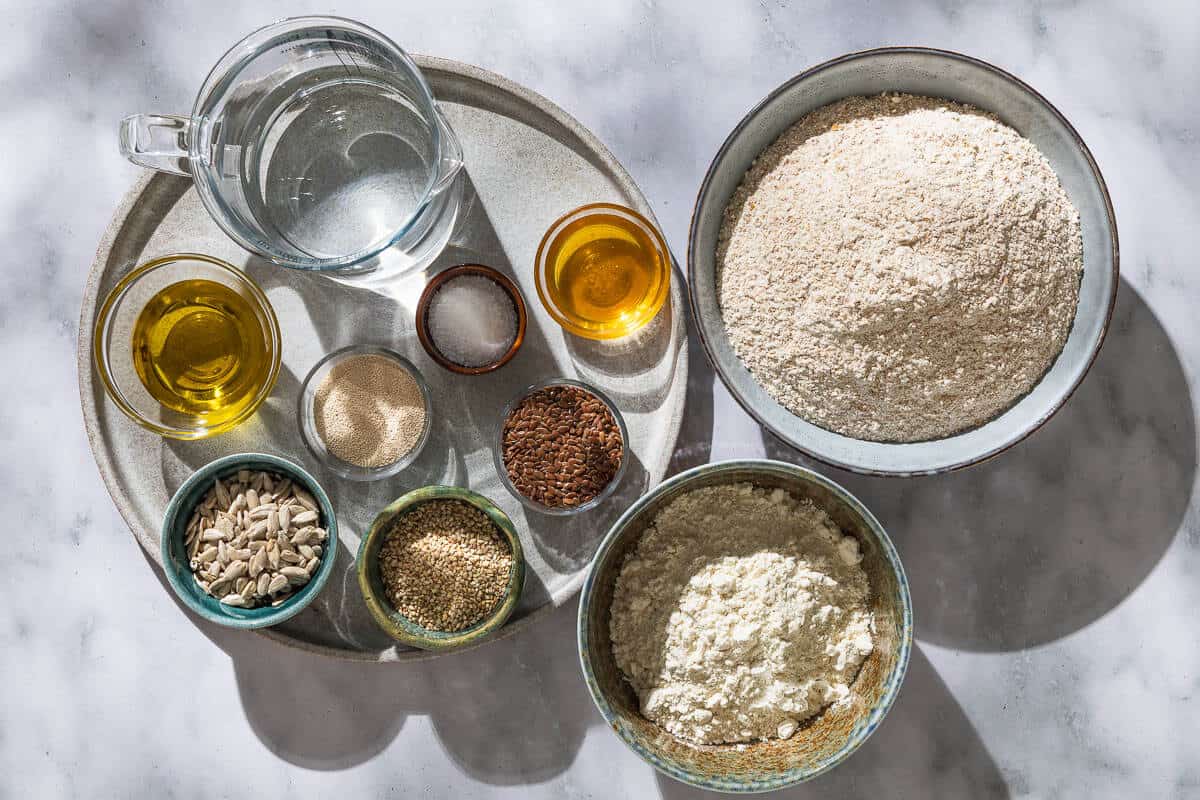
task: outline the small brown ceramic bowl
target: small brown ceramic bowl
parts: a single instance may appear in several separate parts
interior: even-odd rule
[[[523,343],[527,324],[527,311],[524,299],[519,288],[510,278],[493,268],[476,264],[465,264],[447,269],[433,277],[422,292],[416,310],[416,325],[419,341],[430,358],[447,370],[461,375],[476,375],[488,373],[500,368],[513,359]],[[517,334],[510,348],[496,361],[476,367],[464,366],[453,361],[440,351],[434,342],[428,326],[428,314],[432,298],[449,280],[466,275],[475,275],[487,278],[498,284],[512,300],[517,314]]]

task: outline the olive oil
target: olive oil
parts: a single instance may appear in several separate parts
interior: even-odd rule
[[[626,209],[601,206],[564,224],[546,245],[543,264],[544,281],[538,283],[539,292],[545,290],[547,306],[569,330],[588,337],[602,339],[625,335],[642,326],[657,314],[665,299],[669,284],[670,262],[660,236],[647,222]]]
[[[262,392],[273,373],[267,336],[251,302],[227,285],[215,281],[195,279],[170,284],[151,297],[135,322],[132,336],[133,364],[144,387],[161,405],[181,413],[202,417],[206,425],[215,426],[237,418]]]

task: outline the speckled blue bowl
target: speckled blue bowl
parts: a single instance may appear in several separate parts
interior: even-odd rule
[[[671,778],[703,788],[736,794],[776,790],[814,778],[843,762],[874,732],[890,708],[903,681],[912,647],[912,607],[906,576],[891,540],[875,517],[845,489],[817,473],[792,464],[763,460],[740,460],[703,465],[669,479],[633,504],[612,526],[598,548],[582,590],[578,618],[578,642],[585,681],[600,712],[621,740],[643,759]],[[636,694],[615,663],[608,629],[615,581],[623,562],[659,510],[683,493],[700,487],[741,482],[786,490],[794,496],[808,498],[827,511],[843,532],[858,538],[872,594],[871,602],[876,622],[875,648],[855,678],[851,702],[825,710],[787,739],[742,745],[699,746],[683,742],[640,715]]]
[[[332,573],[337,554],[337,525],[335,513],[325,492],[313,477],[298,465],[274,455],[257,453],[224,456],[197,470],[181,485],[168,505],[161,532],[160,550],[166,576],[176,594],[187,607],[208,621],[227,627],[241,629],[263,628],[280,623],[298,614],[319,594]],[[320,506],[321,520],[329,535],[326,551],[316,572],[310,581],[278,607],[240,608],[224,605],[204,591],[192,578],[183,535],[193,510],[218,478],[227,478],[242,469],[267,471],[287,476],[310,493]]]

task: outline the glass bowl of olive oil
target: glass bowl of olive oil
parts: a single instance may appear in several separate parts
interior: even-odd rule
[[[645,217],[629,208],[609,203],[593,203],[576,209],[559,218],[545,234],[538,248],[535,269],[536,288],[542,304],[553,319],[569,333],[595,340],[615,339],[633,333],[655,317],[669,296],[671,266],[670,255],[662,235]]]
[[[280,367],[280,329],[275,313],[261,288],[240,270],[223,261],[200,254],[174,254],[143,263],[119,281],[106,298],[98,314],[93,336],[93,359],[110,399],[129,417],[147,429],[169,438],[197,439],[226,431],[253,415],[274,386]]]

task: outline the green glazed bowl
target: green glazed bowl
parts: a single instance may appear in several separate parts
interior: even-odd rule
[[[206,465],[195,472],[181,485],[168,505],[161,532],[160,551],[166,576],[176,594],[187,607],[208,621],[230,628],[253,629],[271,626],[292,618],[307,606],[320,592],[333,572],[338,540],[336,516],[326,493],[312,476],[299,466],[285,459],[269,454],[249,453],[225,456]],[[271,472],[284,475],[308,491],[317,502],[329,538],[318,569],[309,582],[278,607],[240,608],[224,605],[204,591],[193,579],[186,550],[184,536],[192,512],[217,478],[227,478],[242,469]]]
[[[525,565],[522,547],[514,526],[504,512],[487,498],[465,488],[433,485],[411,491],[384,508],[375,518],[360,545],[356,561],[356,571],[361,592],[372,617],[382,630],[403,644],[431,651],[447,651],[476,643],[501,627],[519,602],[525,579]],[[513,565],[505,593],[490,614],[473,626],[460,631],[450,632],[431,630],[416,624],[396,610],[387,599],[379,567],[378,554],[394,521],[417,506],[435,500],[458,500],[480,510],[491,520],[507,541],[513,553]]]
[[[894,546],[878,521],[860,502],[839,485],[810,470],[778,461],[741,460],[703,465],[672,477],[638,500],[613,524],[600,545],[582,589],[578,620],[578,642],[585,681],[597,707],[618,737],[640,757],[671,778],[702,788],[734,793],[764,792],[790,786],[820,775],[844,761],[876,730],[899,692],[911,652],[913,631],[911,598],[905,574]],[[853,683],[850,703],[827,708],[787,739],[736,745],[693,745],[676,738],[640,714],[638,697],[615,663],[608,626],[616,578],[626,557],[660,509],[682,494],[700,487],[742,482],[785,490],[795,497],[808,498],[827,512],[842,531],[858,539],[871,591],[871,604],[876,623],[875,646]]]

